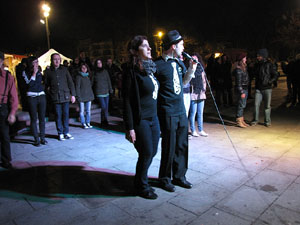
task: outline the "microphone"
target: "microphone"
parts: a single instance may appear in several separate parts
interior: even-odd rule
[[[182,54],[184,57],[189,59],[198,64],[199,64],[198,60],[195,59],[187,53],[186,52],[182,52]]]

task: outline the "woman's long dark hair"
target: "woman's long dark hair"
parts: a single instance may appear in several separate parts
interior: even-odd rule
[[[26,63],[27,64],[26,69],[25,71],[28,76],[31,76],[33,73],[33,61],[37,60],[38,58],[35,56],[31,56],[27,58]]]
[[[138,57],[139,46],[143,43],[144,40],[148,40],[146,36],[141,35],[137,35],[129,42],[127,48],[129,55],[129,63],[133,66],[138,65],[139,67],[141,66],[140,61]]]
[[[97,58],[94,62],[94,71],[98,71],[97,72],[104,70],[104,68],[103,61],[99,58]],[[102,66],[100,69],[97,65],[97,62],[100,61],[102,62]]]

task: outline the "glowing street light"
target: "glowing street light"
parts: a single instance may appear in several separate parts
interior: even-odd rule
[[[157,35],[160,39],[162,38],[163,34],[163,32],[159,31]]]
[[[159,56],[159,54],[162,55],[162,48],[161,46],[162,42],[162,38],[164,34],[162,31],[158,31],[156,35],[153,36],[157,37],[157,41],[156,45],[157,49],[156,47],[158,54]]]
[[[50,34],[48,22],[48,18],[50,14],[49,14],[51,9],[46,3],[42,5],[43,14],[45,18],[45,22],[44,20],[40,20],[41,23],[46,24],[46,29],[47,39],[48,49],[50,49]]]

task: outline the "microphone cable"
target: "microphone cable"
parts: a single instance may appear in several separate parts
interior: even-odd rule
[[[187,58],[198,64],[204,72],[205,81],[206,81],[208,88],[209,86],[209,91],[211,95],[217,112],[222,124],[226,134],[234,150],[240,164],[241,164],[244,171],[249,179],[249,180],[253,185],[255,190],[264,202],[269,205],[271,204],[267,198],[261,193],[259,191],[258,186],[254,179],[250,173],[250,171],[248,171],[239,154],[237,149],[234,144],[228,131],[225,124],[218,107],[214,96],[209,82],[206,74],[202,64],[197,60],[190,56],[188,53],[184,52],[183,51],[182,55]],[[264,213],[267,209],[271,209],[276,216],[278,220],[284,224],[286,222],[279,216],[278,216],[276,212],[271,207],[267,207],[262,213]],[[256,218],[253,222],[257,221],[257,219]],[[252,181],[251,182],[250,180],[252,179]]]

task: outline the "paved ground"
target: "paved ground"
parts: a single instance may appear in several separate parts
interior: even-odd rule
[[[46,123],[48,146],[36,147],[32,145],[32,137],[26,133],[18,136],[12,144],[14,163],[17,169],[13,171],[0,170],[0,225],[71,224],[172,224],[209,225],[222,224],[226,225],[245,224],[300,224],[300,108],[289,108],[285,101],[286,92],[285,78],[280,78],[278,87],[273,90],[272,126],[268,128],[261,125],[244,129],[235,127],[233,122],[235,109],[232,107],[220,109],[225,124],[226,131],[218,118],[210,97],[207,101],[205,111],[205,130],[210,136],[190,139],[189,168],[186,178],[195,185],[190,191],[179,187],[172,194],[157,188],[158,200],[147,200],[134,196],[131,190],[137,154],[132,145],[126,141],[122,132],[122,120],[117,117],[111,117],[111,124],[108,129],[99,128],[97,122],[99,118],[98,114],[93,116],[94,128],[83,130],[74,119],[70,120],[71,125],[70,130],[76,139],[59,142],[56,138],[55,126],[53,122]],[[157,176],[160,162],[160,148],[148,172],[155,182]],[[245,119],[252,120],[253,100],[249,99]]]

